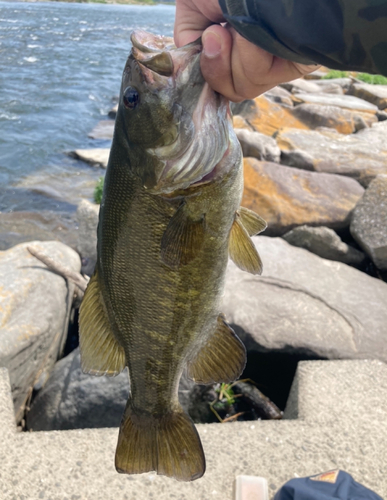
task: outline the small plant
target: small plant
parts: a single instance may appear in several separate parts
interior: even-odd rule
[[[93,195],[95,203],[100,204],[102,200],[103,189],[104,183],[104,177],[100,177],[98,181],[97,182]]]
[[[371,84],[387,85],[387,78],[384,76],[380,75],[376,75],[365,73],[360,73],[356,75],[356,78],[364,82]]]
[[[330,70],[329,72],[322,77],[322,79],[332,79],[348,77],[349,75],[347,71],[334,70]]]

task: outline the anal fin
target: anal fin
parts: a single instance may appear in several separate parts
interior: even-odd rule
[[[203,245],[205,229],[205,219],[204,215],[200,220],[194,221],[187,212],[185,204],[182,204],[171,219],[165,231],[161,241],[161,255],[162,261],[172,269],[176,269],[181,265],[186,265],[195,258]]]
[[[241,270],[246,271],[254,275],[261,274],[262,272],[262,262],[253,242],[250,237],[248,232],[242,223],[237,213],[231,229],[229,239],[229,256],[233,261]]]
[[[174,478],[180,481],[192,481],[201,477],[205,471],[205,458],[200,439],[192,420],[179,407],[163,415],[154,415],[138,412],[133,408],[129,398],[120,428],[115,460],[116,470],[121,473],[136,474],[154,471],[158,474]]]
[[[215,331],[206,344],[199,352],[194,360],[188,363],[188,376],[193,379],[196,383],[206,384],[215,383],[228,383],[238,379],[243,371],[246,364],[246,349],[241,341],[225,320],[224,315],[220,314],[217,320],[217,325]]]
[[[123,349],[118,343],[112,331],[100,291],[97,272],[95,272],[88,285],[80,308],[79,325],[81,364],[83,372],[99,376],[105,375],[110,376],[114,376],[120,373],[125,367],[125,354]]]

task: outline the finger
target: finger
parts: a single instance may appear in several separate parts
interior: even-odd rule
[[[230,33],[225,27],[218,25],[213,25],[205,30],[202,36],[203,46],[203,52],[201,58],[201,69],[204,77],[211,87],[216,91],[220,93],[229,99],[235,101],[243,100],[245,97],[236,93],[233,80],[231,62],[231,58],[233,39]]]
[[[174,38],[177,47],[180,47],[193,41],[200,37],[205,29],[212,24],[224,21],[223,15],[218,2],[213,2],[206,0],[196,0],[195,2],[192,0],[176,0],[176,16],[174,30]]]

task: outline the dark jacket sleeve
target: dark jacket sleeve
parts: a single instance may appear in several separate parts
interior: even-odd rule
[[[387,75],[387,0],[218,0],[227,21],[245,38],[274,55],[304,64],[318,63],[334,69],[351,70]]]

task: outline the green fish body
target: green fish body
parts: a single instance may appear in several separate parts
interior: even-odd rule
[[[228,255],[241,267],[255,274],[261,272],[261,261],[249,236],[265,229],[265,223],[253,212],[240,208],[243,186],[242,153],[233,131],[227,101],[207,87],[200,73],[199,60],[201,47],[198,42],[177,50],[170,39],[139,31],[132,34],[133,49],[125,68],[113,142],[105,182],[98,229],[98,259],[95,272],[86,291],[80,313],[80,342],[83,370],[91,374],[114,376],[128,366],[131,392],[121,425],[116,454],[117,471],[131,474],[152,471],[184,481],[196,480],[205,473],[205,457],[195,426],[178,402],[178,386],[183,370],[187,369],[190,377],[199,383],[230,382],[239,377],[245,365],[245,348],[219,311]]]

